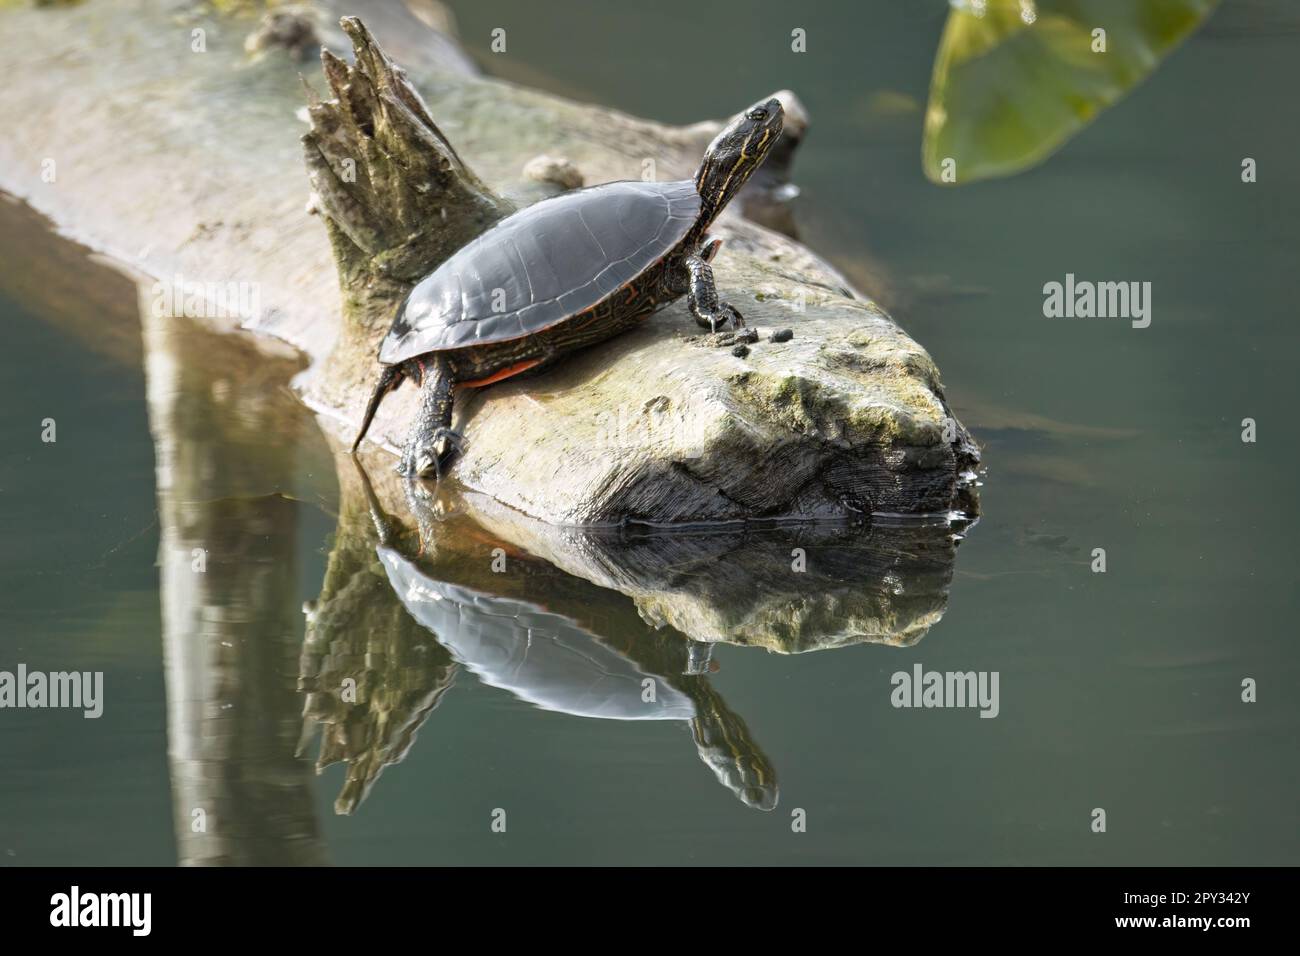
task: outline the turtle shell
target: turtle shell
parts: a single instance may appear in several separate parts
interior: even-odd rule
[[[592,187],[545,200],[505,218],[463,247],[414,287],[401,307],[378,355],[381,362],[392,365],[425,353],[507,341],[535,333],[586,310],[645,272],[681,241],[697,220],[702,203],[692,180],[665,183],[619,182]]]

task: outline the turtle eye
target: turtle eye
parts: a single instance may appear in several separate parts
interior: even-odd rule
[[[746,115],[749,120],[758,121],[762,121],[768,119],[768,112],[765,108],[759,107],[748,112]]]

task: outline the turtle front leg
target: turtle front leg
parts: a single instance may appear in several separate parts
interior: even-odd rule
[[[443,469],[453,450],[460,451],[463,445],[462,436],[450,428],[452,418],[454,379],[446,360],[435,354],[414,360],[420,364],[422,371],[421,403],[398,469],[399,473],[411,478],[427,476],[431,471],[440,481]]]
[[[712,269],[708,262],[716,253],[719,242],[715,240],[705,248],[704,255],[687,256],[686,263],[689,283],[687,297],[688,307],[698,324],[715,332],[730,319],[736,328],[745,325],[741,313],[729,304],[719,300]]]

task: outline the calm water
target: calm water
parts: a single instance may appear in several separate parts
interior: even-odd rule
[[[427,513],[374,474],[378,504],[399,525],[385,547],[371,526],[366,486],[285,390],[292,360],[253,361],[247,345],[175,323],[145,329],[153,359],[145,373],[139,340],[94,333],[97,314],[130,329],[134,289],[3,206],[0,510],[0,668],[103,670],[107,704],[97,722],[68,711],[0,711],[0,861],[13,864],[222,862],[443,863],[1298,863],[1296,581],[1295,263],[1300,252],[1300,207],[1289,165],[1300,149],[1291,103],[1299,69],[1281,4],[1225,10],[1144,85],[1044,166],[1013,179],[950,191],[927,185],[918,166],[921,109],[943,5],[845,4],[799,15],[811,52],[788,54],[788,4],[762,2],[741,20],[705,5],[672,3],[564,18],[534,4],[455,4],[467,45],[498,74],[673,122],[722,115],[774,88],[796,89],[814,120],[796,167],[802,235],[880,297],[939,362],[950,399],[985,448],[984,517],[955,551],[946,528],[780,538],[569,542],[552,555],[603,554],[637,600],[508,546],[505,575],[464,557],[504,543],[462,515],[430,523],[444,543],[415,565],[411,515]],[[785,634],[798,655],[721,644],[706,667],[677,628],[646,625],[654,607],[676,609],[681,629],[727,627],[740,640],[748,615],[787,605],[789,547],[807,550],[806,617]],[[1041,286],[1066,275],[1153,282],[1153,325],[1043,319]],[[1001,712],[893,709],[889,676],[919,663],[929,670],[998,671]],[[649,676],[659,689],[657,720],[625,720],[629,685]],[[849,622],[915,643],[836,645],[835,631]],[[361,703],[347,707],[317,689],[355,678]],[[509,60],[485,52],[489,29],[509,27]],[[1244,155],[1259,160],[1260,183],[1238,182]],[[1089,832],[1094,807],[1106,808],[1108,833]],[[1258,442],[1239,440],[1246,416],[1258,419]],[[1240,701],[1246,677],[1258,681],[1258,703]],[[44,418],[57,420],[57,442],[40,441]],[[1107,573],[1089,570],[1096,547],[1106,549]]]

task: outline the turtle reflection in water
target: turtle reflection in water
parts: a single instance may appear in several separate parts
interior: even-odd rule
[[[571,619],[524,600],[497,595],[432,577],[398,546],[398,530],[382,509],[359,462],[357,464],[379,538],[376,551],[395,594],[412,618],[431,633],[456,661],[489,686],[500,688],[543,710],[605,720],[659,720],[688,722],[699,755],[722,783],[749,806],[768,811],[777,805],[778,789],[772,766],[750,737],[744,722],[728,708],[707,680],[708,646],[681,641],[675,655],[655,654],[652,660],[636,660]],[[438,522],[423,491],[407,484],[406,498],[420,525],[422,547],[431,546]],[[655,699],[645,700],[646,680],[653,681]]]

